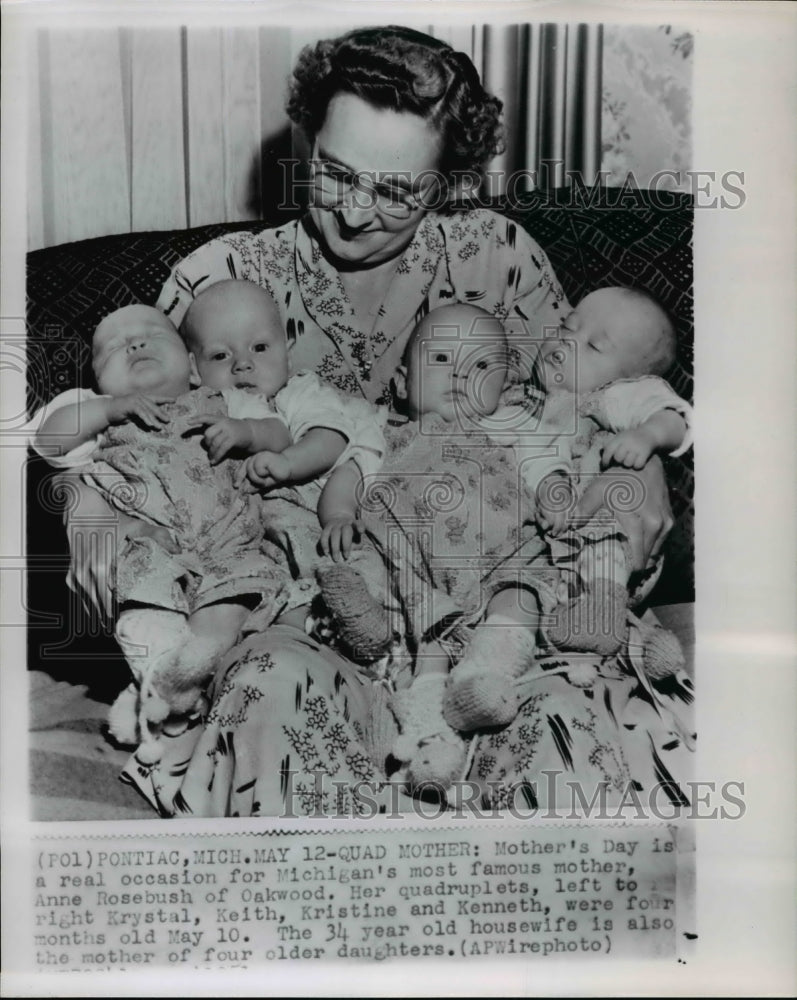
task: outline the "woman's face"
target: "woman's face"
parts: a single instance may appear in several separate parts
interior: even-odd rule
[[[421,118],[411,113],[376,108],[357,96],[342,92],[331,99],[325,120],[316,138],[312,158],[329,164],[339,178],[362,173],[368,183],[364,186],[340,186],[340,198],[326,196],[316,188],[309,212],[326,251],[341,268],[355,269],[372,267],[398,256],[410,242],[424,214],[424,208],[412,200],[413,193],[423,196],[435,185],[433,173],[438,167],[441,151],[440,136]],[[404,219],[390,211],[391,199],[378,193],[395,189],[398,200],[413,202],[409,213]],[[376,194],[369,183],[377,183]]]

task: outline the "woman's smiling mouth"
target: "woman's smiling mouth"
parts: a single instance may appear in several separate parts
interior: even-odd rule
[[[372,231],[367,228],[369,224],[359,227],[352,227],[347,224],[340,213],[335,213],[335,219],[340,237],[345,241],[350,241],[367,232]]]

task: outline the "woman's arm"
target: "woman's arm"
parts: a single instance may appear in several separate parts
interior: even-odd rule
[[[495,289],[497,301],[504,301],[507,316],[503,319],[510,341],[510,347],[518,347],[529,339],[537,341],[557,330],[570,309],[565,293],[545,252],[520,224],[500,215],[484,251],[489,255],[488,281],[492,284],[502,282],[501,286]],[[535,345],[534,356],[528,359],[532,364],[537,354]]]
[[[259,235],[244,231],[225,235],[203,244],[175,265],[161,290],[156,305],[178,329],[193,300],[203,291],[214,283],[234,277],[240,279],[250,280],[271,290],[267,280],[262,280],[254,262],[258,256],[254,249],[260,239]],[[272,297],[277,300],[278,296],[272,293]]]
[[[619,466],[611,467],[591,480],[577,507],[577,515],[587,520],[603,505],[613,512],[621,528],[628,538],[632,553],[632,571],[642,571],[648,564],[649,560],[657,556],[674,522],[662,462],[654,455],[642,469],[632,471]]]

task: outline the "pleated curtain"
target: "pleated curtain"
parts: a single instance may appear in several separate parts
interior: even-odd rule
[[[503,100],[506,131],[506,149],[490,163],[487,182],[490,195],[505,194],[508,188],[517,191],[564,186],[576,178],[588,185],[596,182],[601,162],[602,64],[602,26],[589,24],[527,24],[504,26],[477,26],[467,29],[432,28],[432,32],[470,55],[488,91]]]
[[[249,29],[238,27],[93,30],[46,29],[38,33],[30,53],[28,139],[28,244],[31,249],[100,235],[259,218],[285,182],[285,159],[301,160],[308,152],[284,115],[286,83],[301,46],[318,40],[319,29],[291,27]],[[602,27],[583,24],[525,24],[517,25],[425,26],[427,30],[471,56],[487,87],[505,103],[506,150],[490,164],[486,193],[496,195],[560,186],[577,174],[588,184],[595,179],[601,160]]]

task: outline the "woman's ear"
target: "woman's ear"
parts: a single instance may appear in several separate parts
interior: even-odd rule
[[[398,400],[405,401],[408,395],[407,384],[407,367],[402,364],[397,367],[394,375],[391,381],[391,387],[393,396]]]
[[[190,382],[191,386],[196,387],[200,386],[202,384],[201,377],[198,371],[194,354],[193,352],[189,352],[190,378]]]

